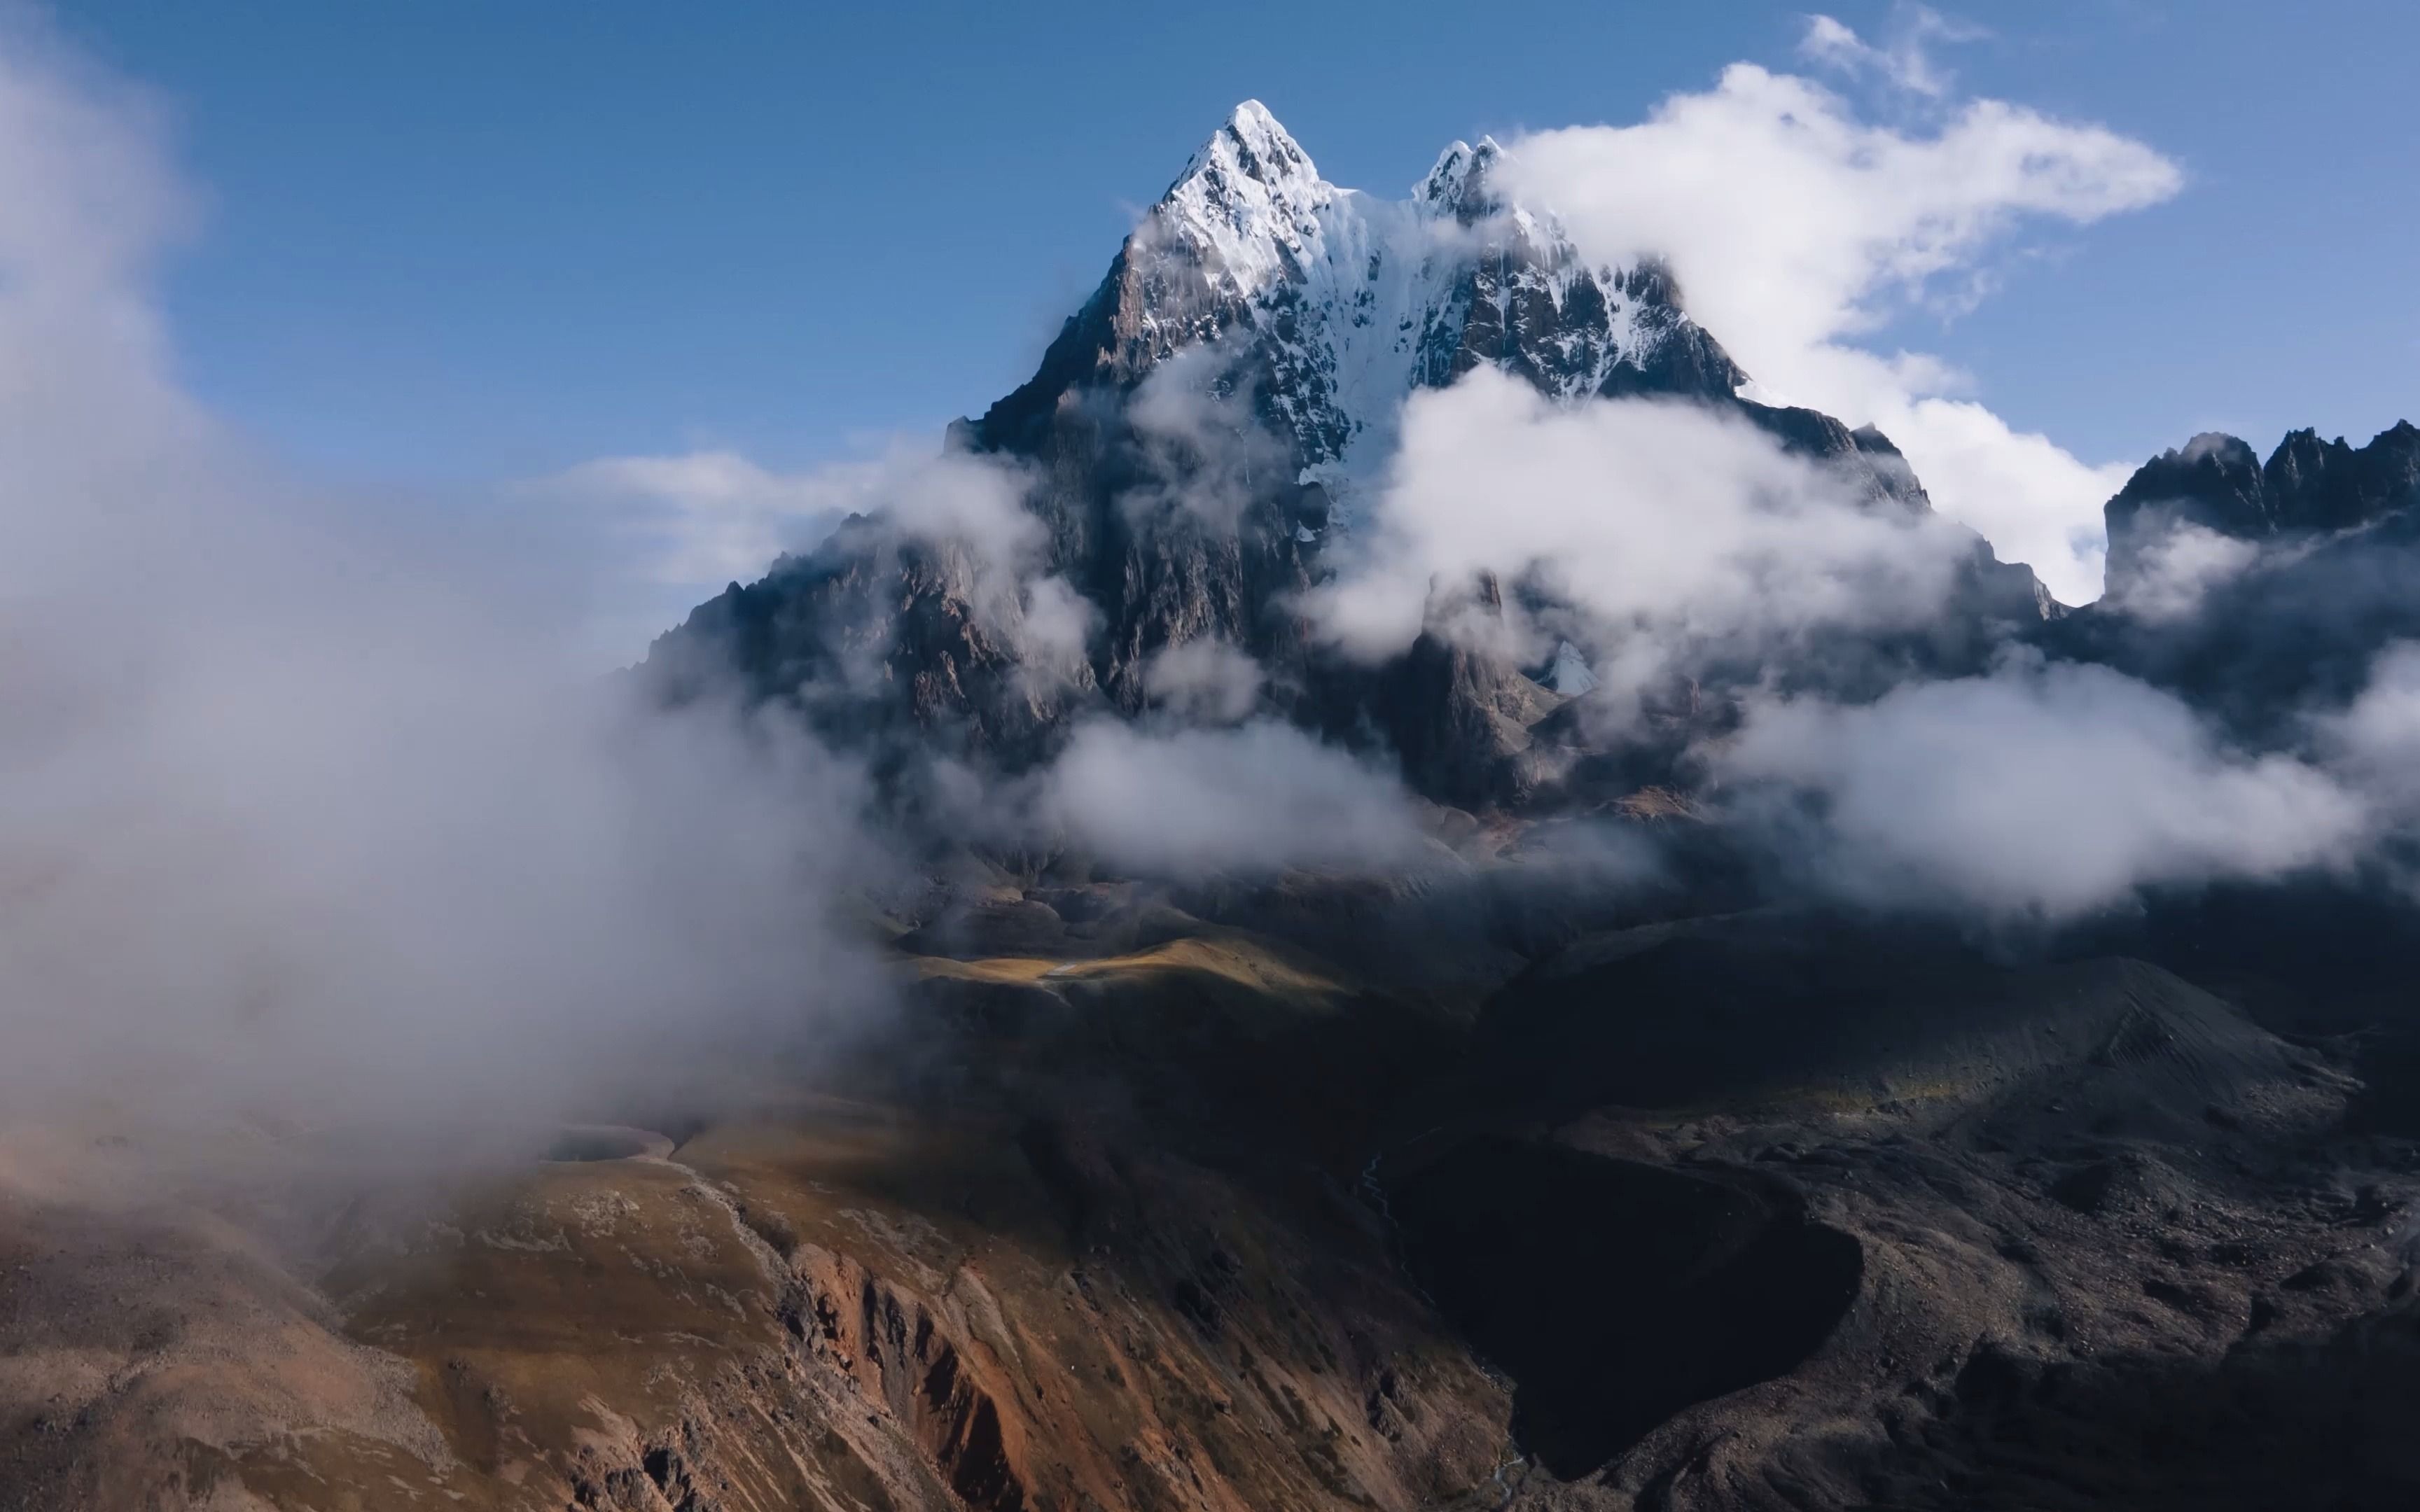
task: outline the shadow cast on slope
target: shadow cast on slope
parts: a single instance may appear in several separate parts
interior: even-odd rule
[[[1701,1177],[1545,1145],[1490,1136],[1462,1147],[1406,1179],[1389,1196],[1416,1274],[1480,1353],[1515,1381],[1513,1430],[1520,1446],[1566,1481],[1592,1473],[1682,1409],[1787,1373],[1819,1349],[1854,1300],[1863,1273],[1862,1249],[1851,1236],[1808,1221],[1796,1196],[1776,1185],[1733,1176]]]

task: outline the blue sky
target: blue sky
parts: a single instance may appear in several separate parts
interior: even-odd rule
[[[1263,98],[1337,181],[1397,193],[1450,137],[1637,119],[1668,92],[1703,89],[1733,59],[1789,68],[1808,22],[1801,7],[1625,3],[1468,6],[675,6],[635,0],[551,6],[433,0],[394,6],[82,0],[59,17],[74,41],[162,97],[180,170],[204,193],[200,222],[168,264],[166,293],[178,378],[215,411],[283,455],[333,472],[425,483],[541,476],[595,456],[729,447],[774,468],[798,468],[980,408],[1026,374],[1050,332],[1096,280],[1126,228],[1238,98]],[[1955,12],[1990,35],[1938,47],[1959,90],[2105,124],[2174,158],[2187,177],[2177,198],[2099,224],[2034,233],[1994,266],[1996,292],[1954,319],[1917,314],[1885,333],[1971,369],[1994,410],[2094,461],[2136,457],[2210,425],[2239,429],[2265,447],[2289,424],[2366,436],[2420,405],[2420,134],[2411,117],[2420,6],[2374,0],[2308,5],[2061,0]],[[1891,7],[1842,2],[1826,8],[1869,37],[1891,32]]]

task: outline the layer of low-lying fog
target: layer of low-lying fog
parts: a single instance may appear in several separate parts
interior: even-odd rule
[[[642,1079],[668,1049],[721,1037],[805,1050],[879,999],[867,954],[833,916],[881,865],[857,830],[858,775],[776,721],[710,707],[668,719],[582,654],[580,585],[557,533],[450,503],[307,486],[263,465],[175,384],[153,285],[159,256],[191,207],[165,161],[152,107],[13,14],[0,37],[0,1094],[13,1118],[71,1111],[134,1122],[256,1114],[306,1126],[558,1116]]]

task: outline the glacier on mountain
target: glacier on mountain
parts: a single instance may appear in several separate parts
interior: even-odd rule
[[[1569,399],[1635,387],[1667,345],[1683,336],[1714,352],[1714,379],[1728,391],[1740,377],[1677,307],[1668,276],[1653,265],[1623,269],[1588,264],[1550,211],[1509,202],[1497,189],[1504,151],[1491,139],[1451,143],[1404,200],[1386,200],[1327,182],[1301,147],[1258,100],[1246,100],[1207,141],[1134,233],[1125,255],[1137,305],[1129,314],[1146,362],[1216,340],[1248,348],[1264,412],[1295,439],[1303,483],[1322,483],[1342,506],[1391,452],[1403,402],[1416,388],[1442,386],[1482,361],[1518,368],[1549,394]]]

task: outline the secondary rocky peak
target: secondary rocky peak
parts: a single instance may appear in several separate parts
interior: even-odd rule
[[[2264,464],[2248,442],[2228,434],[2206,433],[2145,463],[2103,510],[2109,540],[2109,572],[2112,588],[2122,587],[2152,543],[2182,526],[2257,543],[2282,537],[2301,538],[2368,524],[2420,501],[2420,430],[2404,421],[2359,449],[2304,428],[2288,434]]]
[[[2183,447],[2166,450],[2136,471],[2118,497],[2147,501],[2165,497],[2192,497],[2240,502],[2247,527],[2262,514],[2258,500],[2260,463],[2258,455],[2245,440],[2226,433],[2206,432],[2193,437]]]
[[[2109,545],[2107,569],[2111,591],[2121,589],[2138,569],[2146,547],[2180,525],[2242,539],[2263,539],[2273,532],[2273,524],[2257,455],[2241,438],[2215,432],[2196,435],[2184,447],[2168,450],[2143,465],[2103,509]]]
[[[2211,431],[2197,433],[2182,446],[2162,454],[2164,458],[2175,458],[2189,464],[2197,464],[2210,459],[2223,466],[2240,460],[2257,461],[2257,454],[2245,440],[2229,433]]]
[[[1507,208],[1497,184],[1505,153],[1492,137],[1482,136],[1476,147],[1458,139],[1450,145],[1414,191],[1414,203],[1419,209],[1438,217],[1450,216],[1466,225]]]
[[[2323,441],[2313,428],[2289,432],[2263,469],[2263,482],[2281,529],[2329,530],[2356,527],[2410,503],[2420,487],[2420,431],[2406,421],[2375,437],[2368,445],[2356,449],[2341,438]]]

